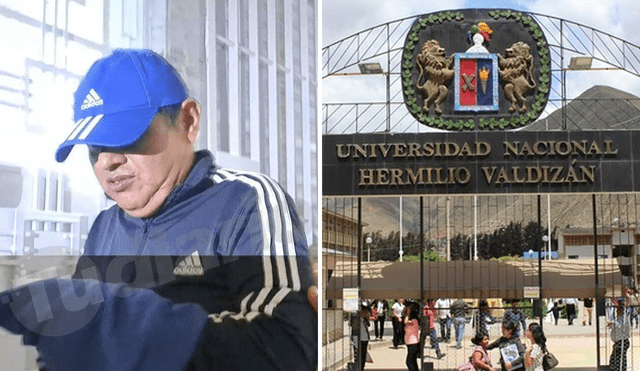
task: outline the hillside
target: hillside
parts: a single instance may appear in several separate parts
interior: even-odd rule
[[[592,87],[566,105],[567,121],[567,130],[591,130],[606,129],[619,130],[640,128],[640,98],[629,93],[607,86],[598,85]],[[546,117],[528,126],[524,130],[532,131],[561,130],[562,126],[562,111],[558,109]]]

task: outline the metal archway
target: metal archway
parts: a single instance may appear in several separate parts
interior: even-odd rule
[[[411,24],[420,16],[418,15],[385,23],[362,31],[324,47],[322,51],[322,79],[346,75],[358,75],[357,64],[377,61],[383,68],[382,73],[385,77],[386,93],[386,101],[352,103],[348,102],[335,102],[323,103],[323,134],[365,133],[380,132],[421,132],[432,130],[417,123],[403,106],[403,101],[400,74],[401,56],[404,40]],[[574,56],[588,56],[609,66],[607,69],[623,71],[640,78],[640,47],[613,35],[585,25],[561,18],[536,13],[520,12],[534,18],[543,29],[550,48],[552,81],[548,109],[563,109],[567,104],[567,92],[566,85],[567,61]],[[625,127],[637,127],[640,121],[640,117],[630,117]],[[567,129],[566,114],[563,114],[561,129]]]

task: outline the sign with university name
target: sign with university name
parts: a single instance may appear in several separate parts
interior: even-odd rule
[[[535,121],[546,107],[550,89],[550,59],[548,45],[541,28],[530,14],[510,10],[494,9],[467,9],[428,14],[418,17],[409,29],[404,45],[401,70],[402,88],[405,103],[409,111],[417,121],[430,127],[449,130],[494,130],[519,128]]]
[[[353,135],[323,135],[323,195],[327,196],[480,193],[632,192],[640,192],[640,131],[518,132],[489,131],[470,133],[361,134]]]

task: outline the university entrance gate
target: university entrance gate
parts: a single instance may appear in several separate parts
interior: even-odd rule
[[[629,130],[582,130],[585,122],[612,120],[601,116],[604,107],[638,103],[636,99],[577,101],[567,104],[565,56],[585,55],[610,63],[638,77],[640,54],[638,47],[586,27],[552,17],[501,10],[463,10],[428,15],[392,22],[360,33],[323,49],[325,78],[350,77],[349,69],[358,65],[363,74],[376,62],[385,80],[386,103],[326,103],[323,108],[323,370],[343,370],[355,359],[348,310],[375,299],[410,299],[463,298],[473,307],[479,299],[489,299],[495,318],[501,318],[503,300],[524,299],[525,312],[542,324],[550,339],[566,337],[594,340],[585,351],[593,356],[590,362],[560,358],[564,369],[608,364],[613,345],[606,327],[609,300],[623,296],[624,288],[637,286],[638,205],[640,132]],[[544,318],[547,301],[566,303],[566,298],[594,298],[593,326],[578,330],[562,318],[558,326]],[[506,81],[502,65],[518,42],[531,46],[529,90],[517,99],[517,83]],[[462,53],[453,33],[460,29],[480,30],[493,26],[491,50]],[[427,345],[423,359],[427,368],[455,369],[471,354],[467,346],[461,350],[446,345],[445,358],[437,359]],[[437,50],[452,67],[450,81],[441,84],[425,72],[429,64],[423,50]],[[640,347],[635,330],[628,356],[629,368],[640,365]],[[627,127],[637,127],[638,118],[632,114],[613,119]],[[583,302],[578,302],[578,317],[574,325],[582,326]],[[492,340],[500,337],[499,322],[489,330]],[[465,329],[466,342],[475,329],[471,320]],[[557,112],[537,120],[547,105],[547,113],[557,107]],[[433,131],[427,127],[453,129],[461,132]],[[611,49],[625,51],[621,61]],[[370,341],[369,347],[385,346],[383,342]],[[389,316],[384,340],[390,340]],[[529,125],[522,131],[500,130]],[[452,32],[440,26],[455,25]],[[488,44],[476,40],[476,47]],[[511,259],[491,260],[509,255]],[[406,368],[401,361],[396,368]]]

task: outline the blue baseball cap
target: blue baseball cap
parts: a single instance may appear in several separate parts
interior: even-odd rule
[[[75,127],[56,151],[56,161],[64,162],[75,144],[84,144],[103,147],[122,147],[132,144],[143,135],[160,107],[181,103],[188,97],[186,86],[176,70],[161,56],[151,50],[131,49],[117,49],[110,55],[95,62],[84,77],[74,95],[74,117]]]

